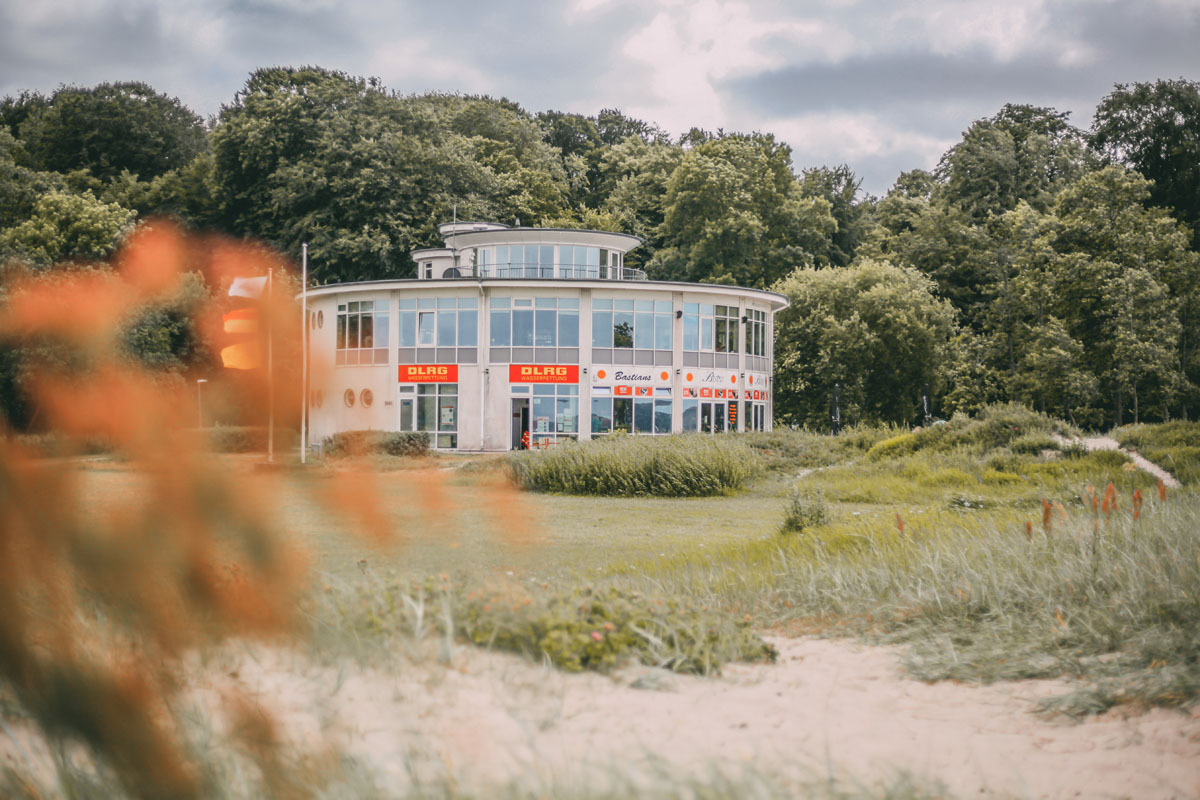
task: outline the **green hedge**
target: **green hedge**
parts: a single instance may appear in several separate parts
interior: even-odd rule
[[[397,456],[423,456],[429,452],[429,434],[420,432],[401,432],[366,430],[340,432],[323,440],[323,455],[339,457],[374,454]]]
[[[583,495],[683,497],[716,495],[740,488],[762,469],[757,453],[730,435],[689,434],[657,437],[610,434],[600,439],[582,443],[566,442],[545,450],[518,451],[510,455],[508,463],[517,484],[529,490]]]

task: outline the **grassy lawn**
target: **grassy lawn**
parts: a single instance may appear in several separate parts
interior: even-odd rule
[[[608,497],[521,492],[511,486],[503,457],[368,458],[265,473],[253,468],[254,457],[222,457],[223,468],[240,470],[247,490],[275,484],[273,514],[283,535],[309,552],[314,582],[311,611],[334,651],[367,641],[381,652],[417,632],[411,610],[434,600],[446,608],[454,635],[552,660],[570,668],[607,668],[626,650],[645,660],[701,673],[762,652],[744,636],[744,627],[860,637],[908,644],[910,669],[922,678],[971,680],[1072,675],[1087,679],[1086,689],[1059,705],[1070,713],[1086,713],[1121,702],[1179,705],[1200,695],[1200,501],[1186,488],[1159,502],[1154,479],[1116,452],[1086,453],[1054,443],[1061,424],[1020,409],[999,406],[990,415],[916,433],[884,429],[851,431],[837,438],[789,431],[730,439],[732,454],[757,461],[744,488],[713,497]],[[82,466],[90,506],[98,513],[141,491],[139,474],[116,462]],[[1137,429],[1134,438],[1145,446],[1168,436],[1178,458],[1188,458],[1193,429],[1176,423],[1164,430]],[[781,531],[788,502],[822,504],[820,519],[801,531]],[[335,517],[324,501],[339,491],[380,510],[377,520],[360,519],[344,501]],[[601,626],[656,634],[588,638]],[[1146,503],[1142,520],[1133,520],[1130,508],[1135,491]],[[1102,511],[1101,499],[1109,485],[1119,507]]]

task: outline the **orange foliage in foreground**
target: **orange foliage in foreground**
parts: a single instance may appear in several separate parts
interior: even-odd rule
[[[190,761],[170,710],[180,656],[234,637],[282,637],[297,632],[296,605],[305,583],[304,557],[273,528],[271,481],[246,481],[208,453],[197,433],[191,384],[166,382],[133,366],[119,352],[119,331],[134,310],[174,292],[187,272],[201,272],[217,299],[201,312],[201,331],[217,337],[225,288],[234,276],[260,275],[282,266],[278,257],[257,246],[187,236],[157,224],[141,230],[115,258],[111,268],[65,269],[9,281],[7,302],[0,310],[0,342],[49,341],[72,355],[60,365],[40,364],[33,380],[35,402],[47,428],[75,442],[104,438],[147,483],[134,497],[97,508],[86,506],[78,468],[69,461],[34,457],[0,429],[0,677],[45,730],[81,739],[114,768],[131,793],[147,797],[198,797],[206,794],[199,771]],[[372,481],[335,479],[319,501],[357,520],[375,543],[395,542]],[[299,312],[290,291],[278,291],[258,309],[275,331],[275,352],[298,352]],[[265,374],[237,382],[246,414],[265,418]],[[422,475],[422,498],[435,505],[446,502],[439,477],[431,471]],[[246,747],[270,775],[273,734]],[[248,714],[241,699],[231,698],[230,717],[243,720]],[[272,731],[269,721],[242,729]]]

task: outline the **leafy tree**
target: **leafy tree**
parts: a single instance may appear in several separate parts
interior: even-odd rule
[[[1200,283],[1200,257],[1187,249],[1187,234],[1164,210],[1142,206],[1150,191],[1148,180],[1112,165],[1090,174],[1060,194],[1056,207],[1057,225],[1053,248],[1061,254],[1054,283],[1058,314],[1071,334],[1085,345],[1090,372],[1101,379],[1101,395],[1112,404],[1114,422],[1121,425],[1127,405],[1132,403],[1136,415],[1145,405],[1168,406],[1194,393],[1194,378],[1181,371],[1194,349],[1196,288]]]
[[[868,213],[870,201],[859,200],[862,180],[855,175],[846,164],[834,168],[822,167],[804,170],[800,183],[800,194],[804,197],[822,198],[829,202],[832,214],[837,223],[837,229],[831,238],[827,261],[834,266],[845,266],[853,260],[859,245],[867,236],[872,222]]]
[[[951,341],[957,329],[951,304],[935,296],[935,284],[915,270],[865,258],[843,269],[800,268],[771,288],[788,296],[792,305],[776,315],[776,414],[780,420],[820,428],[826,424],[835,384],[839,384],[844,421],[910,423],[918,418],[922,389],[927,383],[937,392],[951,367]]]
[[[33,212],[34,204],[39,197],[52,190],[61,190],[66,187],[62,178],[56,174],[37,171],[22,165],[23,148],[7,131],[0,129],[0,231],[28,219]]]
[[[45,266],[66,260],[95,260],[107,257],[133,228],[136,213],[118,205],[101,201],[89,193],[79,195],[58,191],[51,191],[36,199],[31,218],[0,232],[0,252],[13,254],[36,265]]]
[[[815,263],[817,255],[825,253],[836,227],[827,199],[802,197],[791,168],[790,149],[767,134],[731,135],[703,143],[687,152],[668,180],[661,231],[664,245],[648,266],[655,277],[679,280],[731,283],[753,287],[766,287],[801,265]]]
[[[144,82],[103,83],[93,88],[64,87],[55,92],[44,105],[31,99],[32,111],[16,125],[33,167],[63,173],[84,169],[100,181],[108,181],[126,170],[147,181],[186,164],[206,148],[206,135],[203,121],[177,99],[158,93]]]
[[[601,210],[621,221],[621,230],[642,237],[646,243],[630,253],[626,263],[632,267],[644,267],[662,247],[662,226],[664,221],[668,182],[684,157],[684,151],[677,146],[660,142],[646,142],[636,137],[630,137],[605,152],[599,168],[600,182],[596,193],[606,198]]]
[[[1200,83],[1181,79],[1118,85],[1101,101],[1094,115],[1091,137],[1093,146],[1118,162],[1136,170],[1153,182],[1149,190],[1149,203],[1170,209],[1174,217],[1188,225],[1193,234],[1193,243],[1200,242]]]
[[[1040,211],[1047,210],[1058,190],[1081,174],[1086,167],[1085,148],[1082,133],[1066,123],[1067,114],[1052,109],[1009,104],[993,117],[975,122],[965,133],[962,141],[946,153],[939,164],[937,174],[943,182],[941,189],[945,200],[960,208],[976,221],[1014,209],[1021,200]]]

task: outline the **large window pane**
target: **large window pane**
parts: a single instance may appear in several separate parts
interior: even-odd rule
[[[542,347],[554,347],[556,342],[557,312],[553,310],[543,310],[536,310],[535,331],[535,345]]]
[[[592,343],[594,347],[600,347],[605,348],[613,346],[613,331],[612,312],[606,311],[597,312],[593,310],[592,319]]]
[[[361,328],[360,333],[360,346],[363,348],[372,348],[375,346],[374,331],[374,317],[370,314],[363,314],[360,323]]]
[[[474,310],[460,310],[458,313],[458,345],[466,347],[477,345],[477,312]]]
[[[701,335],[700,350],[713,350],[713,335],[712,320],[707,318],[701,318]]]
[[[727,327],[727,321],[723,318],[717,318],[715,321],[715,352],[727,352],[727,339],[726,335]]]
[[[387,347],[389,343],[389,315],[377,313],[374,317],[374,338],[376,347]]]
[[[660,434],[671,433],[672,419],[672,400],[668,398],[662,399],[654,398],[654,432]]]
[[[418,344],[431,346],[435,344],[435,316],[436,312],[419,312],[418,321]]]
[[[699,350],[699,317],[691,315],[685,315],[683,319],[683,350],[694,351]]]
[[[635,329],[635,347],[641,349],[652,349],[654,345],[654,314],[641,312],[635,315],[636,324]]]
[[[633,330],[634,316],[632,312],[614,312],[613,337],[613,346],[619,348],[633,348]]]
[[[337,349],[344,349],[346,346],[346,316],[339,314],[337,318],[337,330],[336,345]]]
[[[528,347],[533,346],[533,310],[513,310],[513,346],[520,347]]]
[[[604,397],[592,399],[592,414],[591,431],[595,434],[611,432],[613,426],[612,411],[612,398]]]
[[[554,426],[554,415],[555,397],[538,397],[532,398],[532,428],[534,434],[550,434],[555,433]]]
[[[416,311],[401,311],[398,315],[398,346],[403,347],[416,347]]]
[[[579,347],[579,324],[578,311],[564,311],[560,310],[558,314],[558,347]]]
[[[664,350],[668,350],[672,349],[672,317],[668,314],[655,314],[655,326],[654,345],[655,349]]]
[[[438,431],[455,431],[457,428],[457,396],[440,396],[437,398],[438,406]]]
[[[441,310],[437,312],[437,342],[440,347],[452,347],[456,346],[456,324],[457,312],[452,310]]]
[[[359,348],[359,335],[358,331],[359,315],[355,313],[348,316],[347,348]]]
[[[613,398],[613,429],[618,430],[631,431],[633,427],[633,401],[629,398]]]
[[[683,399],[682,424],[682,431],[696,431],[698,428],[698,400],[694,399]]]
[[[739,323],[737,319],[732,319],[728,321],[727,344],[727,352],[738,352],[739,348],[739,344],[738,340],[739,336]]]
[[[569,434],[574,434],[578,432],[578,399],[574,397],[558,397],[556,403],[556,428],[558,433]]]
[[[497,346],[506,347],[511,345],[511,330],[510,325],[511,319],[509,310],[492,310],[490,316],[490,342],[491,346]]]
[[[421,431],[432,431],[436,430],[436,420],[437,398],[433,396],[419,396],[417,399],[417,429]]]
[[[653,410],[654,400],[648,399],[638,399],[634,401],[634,433],[653,433]]]

